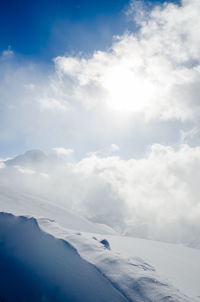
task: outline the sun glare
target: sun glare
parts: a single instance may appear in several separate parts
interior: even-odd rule
[[[107,103],[110,108],[117,111],[126,112],[136,112],[141,111],[148,107],[153,97],[154,93],[154,87],[151,81],[147,79],[144,75],[139,73],[123,67],[122,65],[118,67],[113,67],[109,70],[105,76],[103,81],[103,85],[107,92]]]

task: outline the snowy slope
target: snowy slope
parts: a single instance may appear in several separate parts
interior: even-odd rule
[[[116,235],[118,236],[107,235],[103,237],[102,235],[98,234],[84,233],[84,236],[88,239],[94,236],[99,240],[101,240],[105,237],[109,242],[112,249],[123,257],[130,259],[133,257],[139,257],[149,264],[153,266],[160,275],[164,277],[172,284],[177,288],[178,288],[192,299],[198,298],[200,302],[200,250],[191,248],[176,244],[170,244],[157,241],[148,240],[137,238],[122,236]]]
[[[6,187],[0,185],[0,211],[5,212],[12,213],[16,215],[21,215],[37,217],[47,217],[52,220],[58,221],[60,225],[69,229],[80,231],[90,232],[91,231],[104,234],[113,234],[115,233],[112,229],[107,226],[103,225],[95,224],[84,218],[67,211],[61,207],[53,205],[52,203],[36,195],[34,196],[26,193],[22,193]]]
[[[89,262],[95,265],[112,283],[121,293],[126,296],[129,301],[137,302],[146,301],[188,301],[195,301],[194,297],[188,297],[172,286],[163,278],[158,275],[153,267],[140,258],[136,257],[125,257],[120,254],[115,252],[115,250],[109,250],[97,240],[97,238],[90,234],[89,238],[84,234],[68,232],[66,229],[62,228],[57,224],[48,220],[48,219],[39,220],[40,227],[57,238],[61,238],[72,244],[78,251],[81,256]],[[117,244],[121,244],[119,240]],[[117,235],[116,238],[120,238]]]
[[[200,302],[200,250],[191,248],[176,244],[171,244],[155,241],[147,240],[136,238],[113,236],[105,236],[109,241],[113,249],[126,257],[135,257],[139,256],[154,267],[161,275],[166,277],[169,281],[183,292],[194,297],[199,297]],[[102,235],[97,237],[102,238]]]
[[[173,287],[161,279],[155,272],[153,268],[143,261],[137,258],[132,260],[124,258],[107,249],[94,238],[90,240],[59,227],[56,223],[44,218],[39,220],[41,227],[55,236],[53,237],[46,233],[42,232],[39,228],[36,220],[32,218],[18,217],[5,213],[0,213],[0,237],[1,241],[0,250],[0,296],[3,301],[54,301],[61,302],[68,301],[72,302],[87,301],[117,301],[115,302],[132,301],[136,302],[145,301],[191,301],[191,299],[186,297]],[[79,256],[73,246],[77,247],[81,257]],[[12,291],[8,290],[12,287]]]
[[[186,248],[179,246],[126,237],[122,237],[116,234],[112,229],[96,224],[64,210],[41,198],[8,190],[8,188],[0,186],[0,211],[12,213],[18,215],[32,216],[36,218],[41,229],[57,238],[63,238],[66,243],[71,245],[76,248],[82,259],[83,259],[95,266],[112,285],[119,292],[130,301],[138,302],[147,301],[199,301],[198,297],[198,283],[200,279],[200,270],[197,269],[200,262],[200,251]],[[98,241],[105,238],[111,243],[111,251],[107,249]],[[5,229],[1,216],[0,217],[1,229]],[[47,254],[53,250],[53,247],[46,250]],[[187,283],[191,274],[192,281]],[[26,248],[24,241],[21,246]],[[25,233],[21,227],[21,234]],[[107,301],[119,301],[117,300],[104,300]],[[97,239],[93,239],[94,235]]]
[[[17,217],[10,214],[0,213],[0,237],[1,241],[0,248],[0,301],[15,302],[19,301],[24,302],[41,302],[45,301],[60,302],[79,302],[83,301],[88,302],[105,302],[109,301],[126,302],[127,300],[111,283],[105,276],[92,265],[79,256],[76,250],[70,244],[65,241],[57,239],[45,233],[40,230],[35,219],[29,219],[25,217]]]

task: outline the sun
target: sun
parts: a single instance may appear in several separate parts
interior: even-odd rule
[[[144,73],[132,70],[126,66],[114,66],[107,71],[103,78],[103,86],[107,93],[106,101],[108,106],[113,110],[124,112],[133,112],[144,111],[150,104],[153,98],[154,92],[154,86],[151,81],[148,77],[144,75]]]

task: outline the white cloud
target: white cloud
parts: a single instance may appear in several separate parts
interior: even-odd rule
[[[59,155],[66,155],[66,156],[70,155],[75,151],[72,149],[68,148],[68,149],[61,147],[56,147],[58,148],[53,148],[54,151]]]
[[[109,203],[115,210],[122,211],[118,218],[119,225],[124,231],[136,235],[161,240],[187,242],[194,240],[198,241],[198,233],[200,229],[200,202],[199,204],[200,191],[198,182],[200,167],[200,147],[192,148],[187,145],[183,145],[177,152],[173,148],[160,145],[153,145],[147,157],[139,160],[133,159],[125,161],[117,157],[103,158],[99,158],[94,156],[83,160],[78,164],[77,169],[88,178],[92,178],[96,177],[109,187],[113,197],[113,200],[108,197],[105,189],[101,186],[97,189],[91,185],[91,191],[95,190],[97,196]],[[88,206],[88,212],[91,207],[96,206],[96,202],[95,193],[89,194]],[[112,217],[112,210],[108,213],[105,205],[103,217]],[[92,215],[98,217],[98,211]],[[102,190],[101,194],[97,191]],[[107,223],[110,223],[108,218]]]
[[[34,84],[30,83],[29,83],[24,86],[24,87],[30,90],[31,91],[32,91],[36,88]]]
[[[5,168],[5,164],[4,163],[0,161],[0,169],[1,169]]]
[[[105,104],[114,110],[118,110],[121,112],[141,112],[145,115],[147,119],[167,119],[190,120],[199,118],[200,112],[199,104],[200,64],[199,50],[200,48],[200,22],[199,17],[200,7],[200,3],[195,0],[183,1],[182,6],[167,4],[157,7],[149,14],[147,19],[141,21],[141,28],[138,34],[132,33],[128,33],[118,38],[109,51],[98,51],[94,53],[92,57],[88,59],[76,57],[57,57],[55,60],[56,67],[61,78],[70,77],[72,84],[72,94],[74,98],[79,100],[86,106],[96,106],[97,103]]]
[[[23,174],[32,175],[36,173],[34,170],[27,168],[23,168],[19,166],[15,166],[15,167],[19,172]]]
[[[8,49],[3,51],[1,56],[1,60],[8,59],[12,58],[14,56],[14,52],[12,51],[10,46],[9,45]]]
[[[119,146],[115,144],[111,144],[109,150],[111,152],[116,152],[120,150]]]
[[[63,103],[56,99],[50,98],[42,98],[44,99],[40,99],[39,102],[40,103],[42,108],[44,109],[55,110],[62,110],[60,111],[65,110],[63,111],[67,110],[67,107]]]
[[[192,140],[196,138],[197,136],[199,137],[200,130],[199,127],[198,128],[197,126],[193,128],[186,131],[181,130],[181,143],[184,144],[182,143],[187,143],[187,144]]]

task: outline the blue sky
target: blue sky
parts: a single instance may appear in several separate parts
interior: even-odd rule
[[[45,0],[39,1],[15,0],[3,1],[0,1],[0,51],[7,49],[9,45],[16,53],[32,59],[36,59],[48,62],[53,57],[67,53],[72,54],[82,52],[89,54],[95,50],[103,49],[111,45],[113,35],[121,35],[125,29],[129,28],[133,29],[133,24],[127,21],[123,14],[130,2],[126,0],[93,1],[91,0],[75,0],[71,1],[67,0]],[[154,5],[165,1],[153,0],[145,2],[150,5]],[[178,2],[173,0],[171,2]]]

